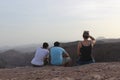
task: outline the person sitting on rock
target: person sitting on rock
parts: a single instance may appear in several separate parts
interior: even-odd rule
[[[44,44],[43,42],[43,46],[38,48],[37,49],[35,53],[35,55],[31,62],[31,63],[34,67],[38,67],[43,66],[46,62],[47,57],[49,54],[48,45],[49,47],[48,43],[45,42]],[[45,61],[45,62],[44,63],[44,61]]]
[[[55,46],[50,49],[50,58],[51,60],[50,61],[52,65],[59,66],[69,66],[71,61],[71,59],[69,55],[65,50],[65,48],[64,50],[61,46],[60,48],[60,43],[59,42],[55,42],[54,45]]]
[[[76,62],[80,65],[86,64],[93,63],[95,62],[91,54],[92,54],[92,47],[95,45],[96,41],[93,37],[89,35],[89,31],[84,31],[83,36],[84,41],[83,39],[83,41],[78,43],[78,47],[77,50],[79,58],[80,59]],[[92,40],[87,40],[90,38]]]

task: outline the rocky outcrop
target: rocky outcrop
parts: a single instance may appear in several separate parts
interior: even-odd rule
[[[0,69],[0,80],[119,80],[120,78],[119,73],[120,75],[120,63],[113,62],[111,63],[97,63],[91,64],[80,66],[67,67],[53,66],[37,67],[39,68],[31,67],[19,67],[11,69]]]

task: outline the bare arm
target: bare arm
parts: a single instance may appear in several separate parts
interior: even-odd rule
[[[94,37],[90,36],[89,37],[91,40],[93,47],[95,45],[96,41]]]
[[[49,56],[48,61],[50,65],[51,58],[50,54],[47,56]]]
[[[81,42],[79,42],[77,48],[77,53],[79,57],[80,54]]]
[[[68,53],[66,51],[63,55],[63,57],[70,57]]]

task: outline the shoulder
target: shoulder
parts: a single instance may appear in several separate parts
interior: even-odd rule
[[[60,47],[54,47],[50,48],[51,50],[55,49],[56,50],[64,50],[64,48]]]
[[[84,41],[79,41],[78,43],[78,47],[82,46],[82,42]]]
[[[50,51],[57,50],[60,48],[58,47],[52,47],[51,46]]]
[[[55,47],[51,47],[50,50],[55,49],[57,48]]]
[[[59,47],[57,48],[64,49],[63,47]]]
[[[78,44],[82,44],[83,42],[84,41],[79,41]]]
[[[62,47],[57,47],[57,49],[65,52],[65,49]]]
[[[57,47],[58,50],[65,51],[65,49],[61,47]]]
[[[47,52],[49,52],[49,50],[47,49],[44,50]]]
[[[47,49],[43,49],[42,48],[41,53],[45,54],[49,54],[49,50]]]
[[[65,49],[61,47],[58,48],[65,51]]]
[[[49,50],[44,48],[38,48],[39,51],[45,52],[49,52]]]

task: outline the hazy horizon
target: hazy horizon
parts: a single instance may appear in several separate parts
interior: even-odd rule
[[[81,40],[82,38],[82,34],[84,30],[89,30],[91,35],[95,37],[96,38],[100,37],[111,38],[119,38],[120,32],[120,5],[120,0],[1,0],[0,3],[0,46],[12,46],[16,45],[29,44],[47,42],[51,42],[58,41],[62,42],[67,41],[72,41]]]

